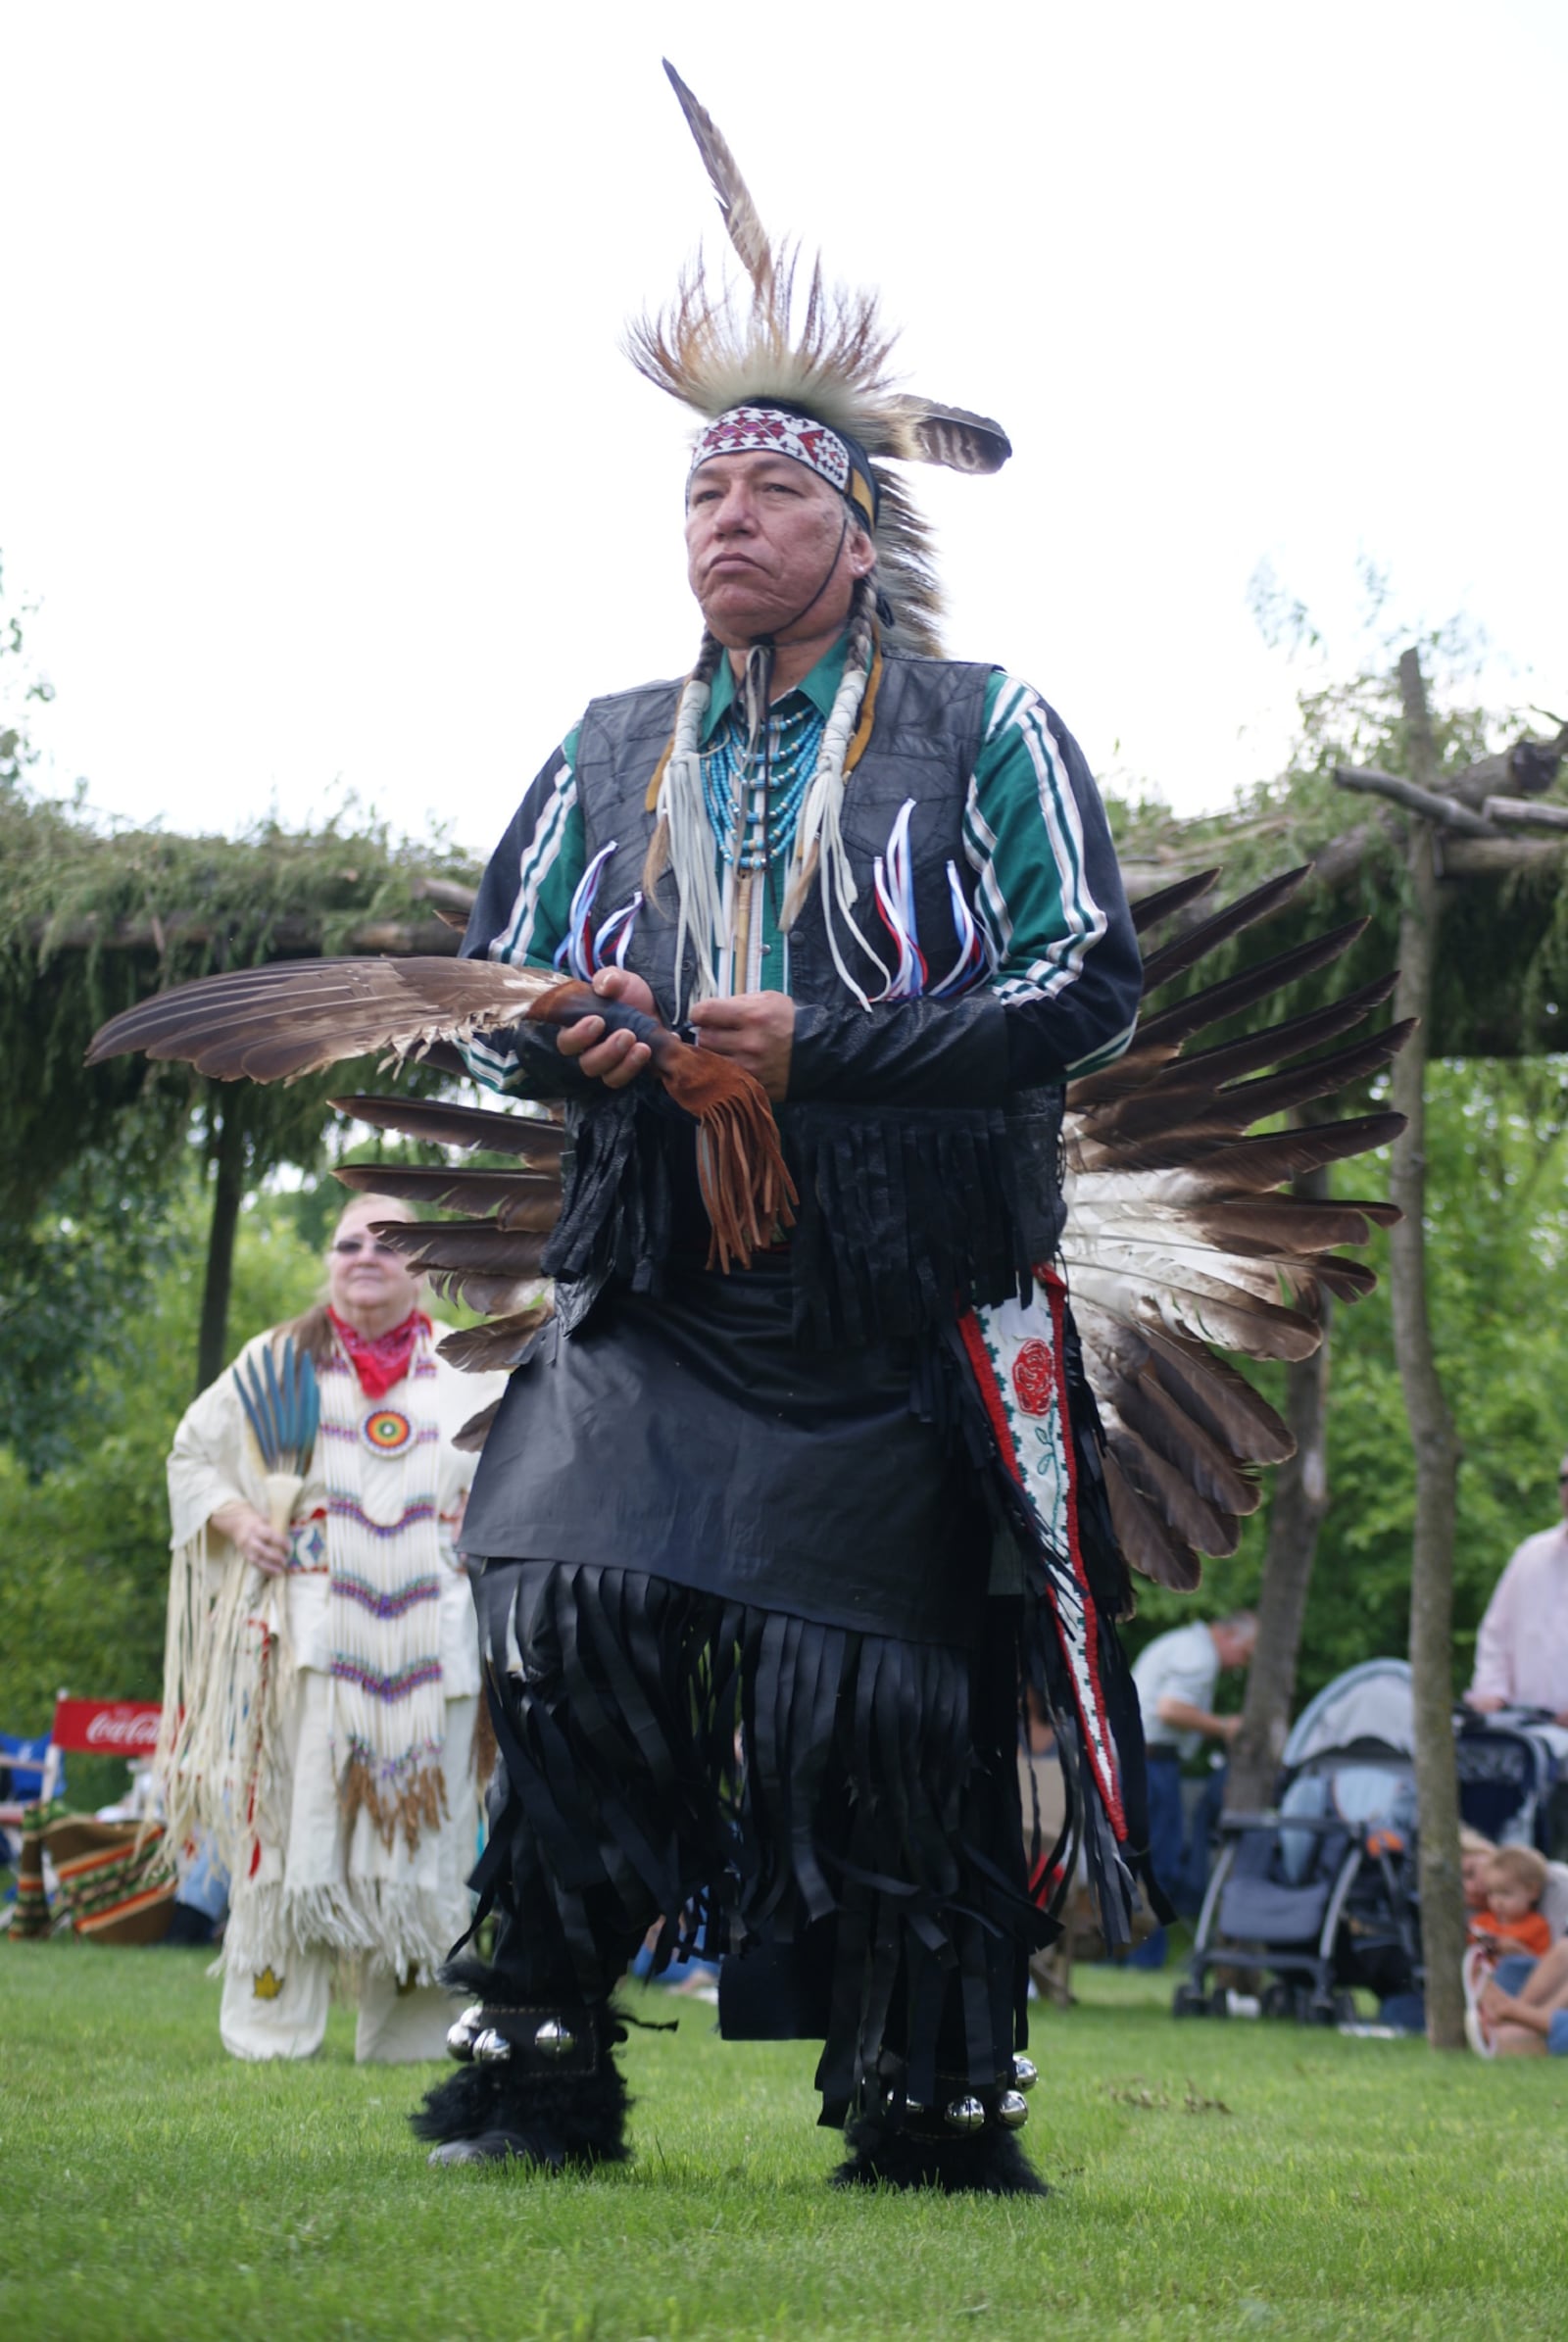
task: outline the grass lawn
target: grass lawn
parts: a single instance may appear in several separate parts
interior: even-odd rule
[[[69,1943],[0,1947],[0,2342],[365,2338],[697,2342],[698,2337],[1152,2337],[1559,2338],[1568,2334],[1568,2062],[1502,2065],[1283,2025],[1171,2020],[1166,1981],[1081,1971],[1082,2007],[1040,2016],[1032,2048],[1043,2070],[1027,2136],[1055,2196],[1013,2204],[891,2195],[844,2198],[824,2186],[837,2142],[813,2128],[808,2046],[719,2044],[707,2008],[682,2002],[679,2033],[632,2035],[635,2165],[602,2177],[546,2180],[513,2169],[429,2172],[403,2123],[424,2070],[354,2067],[350,2019],[335,2011],[324,2055],[306,2066],[238,2067],[219,2050],[216,1986],[196,1953],[113,1951]]]

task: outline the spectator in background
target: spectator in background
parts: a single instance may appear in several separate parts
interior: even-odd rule
[[[1481,1981],[1476,1991],[1474,1970],[1467,1966],[1467,1997],[1466,2031],[1472,2048],[1485,2057],[1518,2055],[1568,2055],[1568,1938],[1556,1941],[1530,1971],[1516,1993],[1506,1990],[1499,1976]]]
[[[1545,1858],[1534,1848],[1523,1844],[1499,1847],[1490,1856],[1484,1878],[1487,1901],[1467,1913],[1470,1943],[1494,1960],[1505,1953],[1525,1953],[1538,1959],[1549,1949],[1552,1938],[1550,1926],[1539,1906],[1547,1883],[1548,1868]]]
[[[1560,1726],[1568,1726],[1568,1456],[1563,1456],[1558,1473],[1559,1504],[1565,1518],[1549,1529],[1527,1537],[1513,1552],[1492,1595],[1478,1631],[1474,1676],[1465,1699],[1471,1708],[1486,1715],[1513,1705],[1546,1710]]]
[[[1221,1671],[1248,1668],[1255,1646],[1257,1622],[1251,1611],[1240,1611],[1219,1622],[1196,1622],[1156,1637],[1136,1660],[1132,1672],[1140,1705],[1147,1753],[1151,1857],[1156,1878],[1176,1909],[1190,1916],[1200,1905],[1207,1873],[1207,1823],[1197,1818],[1190,1844],[1182,1807],[1181,1766],[1209,1738],[1227,1746],[1240,1728],[1241,1716],[1214,1714],[1213,1703]],[[1130,1955],[1130,1965],[1153,1969],[1164,1966],[1166,1931],[1158,1927]],[[1205,1800],[1205,1812],[1212,1812],[1213,1797]]]
[[[323,2038],[334,1970],[354,1976],[359,2004],[356,2057],[394,2064],[442,2056],[452,2009],[434,1974],[470,1916],[465,1878],[475,1845],[478,1793],[472,1752],[481,1678],[471,1598],[454,1547],[475,1460],[454,1442],[465,1421],[504,1388],[501,1376],[465,1375],[438,1353],[419,1280],[375,1233],[376,1222],[413,1217],[407,1205],[366,1195],[345,1206],[327,1256],[327,1301],[248,1344],[241,1359],[258,1364],[288,1335],[317,1364],[320,1429],[284,1528],[271,1526],[266,1468],[233,1373],[224,1373],[184,1415],[168,1468],[175,1554],[165,1706],[184,1718],[169,1774],[171,1825],[179,1842],[205,1823],[233,1882],[219,2030],[230,2055],[250,2061],[313,2056]]]

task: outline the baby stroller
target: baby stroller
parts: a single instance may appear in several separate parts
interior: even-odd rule
[[[1418,1989],[1419,1932],[1415,1897],[1415,1802],[1409,1668],[1402,1660],[1377,1660],[1352,1668],[1319,1693],[1298,1718],[1286,1743],[1277,1813],[1223,1818],[1221,1848],[1200,1915],[1190,1973],[1175,1991],[1175,2014],[1227,2014],[1230,1993],[1211,1984],[1217,1968],[1265,1972],[1262,2013],[1325,2025],[1354,2020],[1353,1987],[1369,1988],[1382,1998]]]
[[[1260,1970],[1269,1976],[1262,2012],[1328,2024],[1354,2020],[1353,1987],[1368,1987],[1382,2000],[1419,1992],[1421,1979],[1410,1670],[1401,1660],[1382,1659],[1354,1667],[1326,1687],[1303,1711],[1286,1742],[1277,1814],[1224,1818],[1222,1846],[1200,1918],[1191,1970],[1174,1996],[1176,2014],[1227,2013],[1229,1994],[1209,1986],[1215,1967]],[[1485,1718],[1461,1708],[1453,1719],[1461,1818],[1495,1842],[1534,1843],[1550,1860],[1562,1859],[1568,1819],[1568,1732],[1533,1711],[1509,1711]]]
[[[1568,1860],[1568,1732],[1541,1710],[1511,1709],[1483,1717],[1463,1708],[1455,1715],[1455,1748],[1462,1819],[1497,1844],[1521,1843],[1535,1846],[1551,1863]]]

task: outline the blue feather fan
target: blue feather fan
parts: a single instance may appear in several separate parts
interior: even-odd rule
[[[313,1361],[307,1352],[296,1350],[292,1335],[284,1339],[280,1361],[276,1361],[270,1344],[244,1370],[237,1364],[233,1370],[237,1390],[267,1471],[307,1474],[319,1423],[319,1392]]]

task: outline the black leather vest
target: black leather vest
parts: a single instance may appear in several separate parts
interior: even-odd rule
[[[965,795],[981,734],[985,693],[993,669],[983,665],[888,658],[882,674],[871,738],[855,767],[845,796],[841,826],[859,895],[857,917],[871,941],[879,935],[872,896],[873,862],[884,851],[904,802],[914,799],[909,834],[919,934],[930,957],[933,981],[944,975],[957,953],[946,870],[950,859],[972,888],[960,837]],[[673,729],[680,684],[661,683],[591,703],[578,736],[576,761],[589,859],[612,842],[615,848],[601,879],[595,908],[601,917],[630,900],[639,887],[655,817],[646,807],[647,789]],[[648,981],[666,1020],[674,1010],[675,890],[667,876],[638,914],[626,962]],[[803,1001],[842,1000],[846,994],[827,948],[819,891],[813,888],[790,937],[790,991]],[[873,999],[885,979],[841,933],[847,963]],[[689,947],[683,1000],[693,998],[694,967]]]
[[[797,1337],[816,1343],[913,1334],[951,1320],[959,1307],[1027,1291],[1032,1264],[1050,1257],[1060,1234],[1060,1090],[1042,1088],[992,1105],[931,1105],[802,1097],[775,1108],[783,1145],[801,1199],[792,1244]],[[905,802],[914,800],[909,835],[918,932],[936,982],[958,952],[947,871],[952,862],[972,903],[973,876],[961,844],[965,798],[979,746],[989,666],[887,658],[871,736],[847,787],[841,824],[860,897],[857,906],[866,936],[875,938],[873,869]],[[582,1317],[608,1275],[656,1291],[668,1243],[671,1115],[620,1092],[567,1108],[572,1135],[564,1217],[545,1263],[561,1281],[560,1311],[568,1328]],[[576,761],[588,857],[612,848],[598,886],[595,916],[601,920],[638,892],[654,824],[647,790],[673,729],[680,684],[666,681],[591,703],[579,732]],[[832,964],[818,889],[813,888],[790,935],[789,990],[798,1002],[863,1015]],[[676,903],[668,874],[638,911],[625,963],[648,982],[664,1018],[674,1015]],[[848,962],[873,998],[884,979],[840,931]],[[694,993],[690,949],[682,1000]]]

